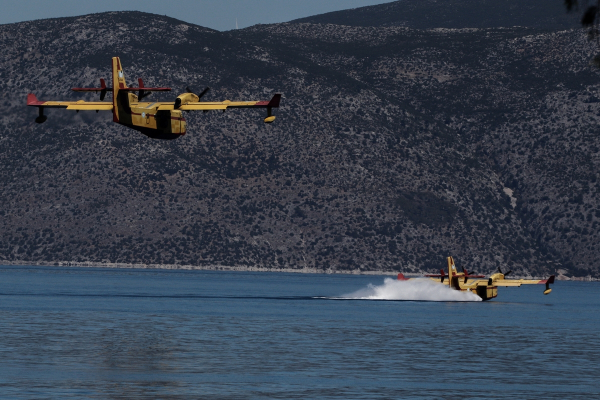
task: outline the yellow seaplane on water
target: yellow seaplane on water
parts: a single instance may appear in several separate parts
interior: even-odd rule
[[[156,91],[171,91],[169,87],[144,87],[142,79],[138,79],[139,87],[128,87],[119,57],[112,57],[112,87],[107,87],[104,79],[100,79],[101,88],[72,88],[78,92],[100,92],[100,102],[72,101],[41,101],[32,93],[28,94],[27,101],[27,106],[38,107],[39,115],[35,120],[38,124],[46,121],[47,117],[44,113],[44,108],[64,108],[77,111],[83,110],[94,111],[112,111],[113,121],[138,131],[152,138],[161,139],[176,139],[186,134],[186,123],[181,111],[191,111],[200,110],[206,112],[213,110],[220,110],[224,111],[229,108],[267,108],[267,116],[263,122],[270,123],[276,119],[272,114],[272,109],[279,107],[281,94],[275,94],[270,101],[241,101],[201,102],[200,98],[208,92],[209,87],[199,94],[192,93],[190,89],[186,88],[187,92],[179,95],[174,102],[142,102],[143,98]],[[103,101],[107,92],[112,92],[112,102]]]
[[[485,275],[471,275],[463,266],[462,272],[458,272],[452,256],[447,257],[448,273],[447,276],[442,268],[439,274],[424,275],[427,277],[442,284],[446,284],[451,288],[460,291],[470,291],[478,295],[484,301],[497,297],[497,287],[519,287],[524,284],[545,284],[544,296],[548,294],[553,290],[548,286],[554,283],[555,277],[554,275],[544,280],[510,279],[505,279],[512,271],[504,273],[498,267],[498,273],[493,274],[487,279],[471,279],[474,278],[485,278]],[[401,273],[399,273],[397,279],[401,281],[405,281],[416,278],[407,278]]]

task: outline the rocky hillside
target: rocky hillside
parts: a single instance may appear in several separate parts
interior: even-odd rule
[[[298,268],[427,271],[439,269],[451,253],[461,265],[483,272],[509,267],[521,274],[541,275],[561,269],[574,276],[599,275],[599,160],[597,72],[587,65],[591,47],[577,31],[550,32],[524,28],[414,30],[406,27],[365,27],[299,23],[268,25],[221,33],[157,15],[124,12],[0,25],[0,84],[5,112],[0,117],[0,260],[125,262],[155,264],[228,265]],[[33,91],[41,99],[72,99],[69,87],[98,85],[98,79],[110,77],[110,57],[119,55],[130,83],[142,76],[147,85],[169,85],[177,91],[212,86],[207,100],[268,99],[275,91],[285,94],[274,124],[263,125],[261,112],[253,110],[187,114],[188,134],[174,142],[156,141],[113,123],[109,114],[49,110],[46,124],[33,123],[37,110],[24,107],[26,94]],[[153,99],[172,99],[176,94],[154,94]]]
[[[518,26],[548,30],[558,30],[571,29],[579,25],[580,14],[576,12],[567,14],[564,1],[558,0],[402,0],[384,4],[353,9],[331,12],[299,19],[292,22],[303,23],[334,24],[352,26],[365,26],[380,27],[399,26],[422,29],[448,28],[453,29],[476,28],[493,28]]]

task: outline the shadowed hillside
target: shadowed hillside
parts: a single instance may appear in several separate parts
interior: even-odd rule
[[[356,27],[299,23],[264,25],[222,33],[156,15],[124,12],[0,25],[0,83],[6,112],[0,117],[0,228],[0,260],[81,261],[335,269],[433,271],[444,265],[444,258],[451,254],[462,264],[483,273],[505,266],[519,273],[541,275],[561,268],[576,276],[598,275],[599,161],[597,73],[586,65],[590,45],[575,31],[552,33],[523,28],[420,31],[401,27]],[[120,55],[129,83],[141,76],[147,85],[173,86],[175,93],[154,94],[149,99],[172,99],[186,87],[212,86],[206,100],[267,99],[276,91],[285,95],[273,125],[262,124],[263,114],[256,110],[186,114],[189,134],[173,142],[155,141],[111,122],[110,114],[49,110],[46,124],[33,123],[37,110],[24,107],[26,94],[33,91],[41,99],[81,99],[67,89],[77,86],[97,86],[99,78],[110,78],[110,57]]]

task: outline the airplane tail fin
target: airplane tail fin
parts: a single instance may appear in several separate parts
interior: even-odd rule
[[[456,271],[456,269],[454,261],[452,256],[448,256],[450,257],[447,257],[447,264],[449,275],[453,275],[451,273],[453,269]]]
[[[119,88],[128,88],[126,83],[123,69],[119,57],[113,57],[112,60],[113,85],[113,90],[115,94]]]
[[[452,286],[453,278],[457,271],[455,264],[455,263],[452,256],[448,256],[447,258],[447,262],[449,281],[449,285]]]

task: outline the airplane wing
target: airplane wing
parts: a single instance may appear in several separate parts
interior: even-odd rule
[[[489,286],[512,287],[520,287],[521,285],[536,284],[546,284],[546,291],[543,293],[547,294],[551,291],[549,285],[554,283],[555,279],[554,274],[547,279],[541,280],[512,279],[500,279],[492,280],[492,278],[485,280],[480,279],[471,281],[465,287]]]
[[[545,284],[554,282],[554,276],[552,276],[548,279],[544,280],[537,280],[515,279],[506,279],[496,280],[492,283],[496,286],[509,287],[519,287],[524,284]]]
[[[235,102],[227,100],[220,102],[190,102],[181,105],[176,109],[185,111],[200,110],[224,110],[228,108],[278,108],[281,100],[281,94],[275,94],[270,101],[245,101]],[[168,103],[164,102],[160,102],[160,106],[158,107],[158,111],[167,110],[175,110],[175,103],[171,102]]]
[[[71,110],[94,110],[98,111],[103,110],[112,110],[113,106],[112,102],[86,102],[82,100],[76,101],[42,101],[38,100],[36,96],[30,93],[27,98],[27,106],[41,107],[64,108]]]
[[[178,110],[188,111],[199,110],[223,110],[227,109],[227,105],[222,103],[218,103],[190,103],[180,106]],[[157,109],[157,111],[171,110],[175,110],[174,103],[162,103]]]
[[[520,287],[522,284],[521,280],[497,280],[492,282],[494,286],[511,287]]]

